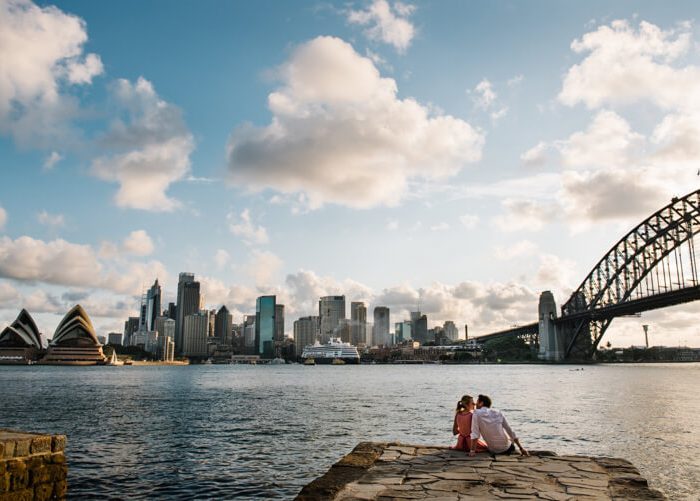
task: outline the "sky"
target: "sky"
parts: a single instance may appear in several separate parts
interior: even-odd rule
[[[561,306],[599,260],[629,230],[672,199],[699,188],[700,126],[700,8],[696,2],[396,1],[125,1],[121,2],[0,0],[0,325],[12,322],[21,308],[29,309],[48,338],[72,304],[84,305],[99,334],[122,331],[125,319],[137,313],[141,293],[158,278],[167,301],[174,301],[178,272],[195,272],[209,308],[227,304],[237,322],[254,311],[256,296],[275,293],[286,306],[286,332],[291,335],[295,318],[317,313],[318,296],[340,294],[369,306],[390,306],[392,324],[418,309],[427,314],[430,327],[451,319],[475,336],[536,320],[539,293],[550,289]],[[642,324],[648,324],[651,344],[700,346],[699,304],[690,304],[614,321],[603,339],[617,346],[644,344]]]

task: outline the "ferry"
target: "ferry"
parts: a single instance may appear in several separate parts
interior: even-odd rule
[[[323,345],[318,342],[313,345],[306,346],[301,354],[305,364],[307,360],[313,359],[315,364],[332,364],[336,365],[349,364],[359,364],[360,358],[357,348],[349,343],[343,342],[337,338],[331,338],[328,343]]]

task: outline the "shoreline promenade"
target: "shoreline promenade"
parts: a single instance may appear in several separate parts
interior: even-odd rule
[[[389,443],[362,442],[351,452],[330,468],[328,472],[304,487],[295,499],[299,501],[334,500],[340,501],[359,500],[376,500],[380,501],[413,499],[448,500],[476,499],[485,500],[518,499],[564,501],[581,499],[600,500],[667,500],[662,492],[649,488],[647,481],[631,463],[623,459],[581,456],[561,456],[545,451],[534,451],[529,458],[516,455],[493,457],[487,453],[482,453],[473,458],[462,452],[443,447]]]

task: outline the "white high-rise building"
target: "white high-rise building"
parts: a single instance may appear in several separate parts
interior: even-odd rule
[[[331,337],[337,337],[337,330],[342,319],[345,319],[345,296],[326,296],[320,298],[319,303],[320,333],[320,343],[327,343]]]
[[[444,322],[443,328],[445,335],[449,340],[453,341],[457,341],[459,336],[459,330],[453,321],[448,321]]]

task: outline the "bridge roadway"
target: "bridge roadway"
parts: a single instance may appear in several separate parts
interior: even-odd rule
[[[648,297],[644,297],[606,306],[592,310],[556,318],[554,324],[561,324],[579,319],[596,320],[610,319],[621,316],[627,316],[652,310],[681,304],[700,299],[700,286],[693,286],[661,293]],[[493,333],[474,337],[473,339],[482,342],[504,337],[530,336],[539,334],[539,322],[529,323]]]

